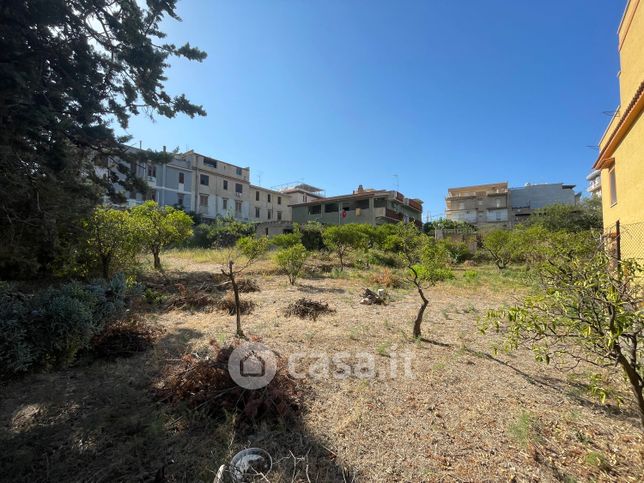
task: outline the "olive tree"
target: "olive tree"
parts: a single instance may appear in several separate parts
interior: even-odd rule
[[[400,258],[407,270],[407,275],[410,281],[415,287],[421,300],[420,306],[413,327],[413,338],[421,338],[421,326],[424,314],[429,302],[426,290],[440,281],[450,278],[452,274],[449,268],[449,256],[444,246],[438,243],[417,229],[412,223],[399,223],[392,234],[388,236],[385,244],[386,248]]]
[[[505,334],[506,348],[511,349],[526,345],[533,350],[538,360],[548,363],[556,356],[566,355],[576,362],[583,361],[599,368],[620,367],[629,383],[638,407],[641,421],[644,429],[644,365],[641,360],[644,356],[643,266],[635,260],[616,261],[593,241],[589,234],[553,233],[549,242],[541,247],[541,262],[534,265],[533,275],[539,290],[518,305],[491,311],[483,323],[484,330],[492,327]],[[606,395],[601,387],[594,387],[597,392]]]
[[[260,238],[256,238],[250,236],[239,239],[233,248],[229,249],[225,266],[221,268],[221,273],[227,277],[233,290],[236,320],[236,337],[245,337],[241,325],[241,309],[239,292],[239,288],[237,282],[237,277],[259,259],[268,250],[268,238],[264,237]]]
[[[131,209],[131,214],[133,223],[140,241],[153,255],[155,269],[161,270],[160,254],[161,250],[173,244],[187,240],[192,234],[193,219],[183,211],[169,206],[161,207],[154,201],[148,201]]]

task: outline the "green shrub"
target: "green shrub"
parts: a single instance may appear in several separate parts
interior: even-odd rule
[[[440,242],[445,246],[445,247],[452,263],[457,264],[463,263],[464,261],[472,259],[474,255],[466,243],[447,239]]]
[[[301,272],[308,257],[308,253],[305,247],[300,243],[279,250],[275,256],[275,260],[280,269],[286,273],[290,284],[294,285]]]
[[[478,272],[477,272],[473,270],[465,270],[463,273],[463,279],[469,282],[472,282],[478,280],[479,276]]]
[[[90,348],[92,338],[99,334],[106,324],[121,314],[125,308],[126,284],[122,274],[107,282],[98,282],[86,285],[75,282],[64,285],[59,288],[49,288],[33,296],[23,294],[6,284],[0,286],[0,376],[8,377],[29,371],[33,369],[65,366],[74,361],[79,352]]]
[[[301,242],[308,251],[319,250],[326,248],[323,237],[323,226],[317,222],[309,222],[305,224],[296,226],[296,231],[299,231],[301,235]]]
[[[232,218],[221,218],[212,223],[202,223],[193,228],[193,235],[185,243],[186,246],[193,248],[210,248],[214,247],[221,248],[233,247],[239,239],[248,236],[255,236],[255,228],[252,224],[240,222]]]

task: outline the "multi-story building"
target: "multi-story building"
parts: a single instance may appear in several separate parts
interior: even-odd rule
[[[593,197],[601,198],[602,194],[601,185],[601,170],[594,170],[585,178],[588,182],[588,187],[587,185],[586,191]]]
[[[509,226],[510,218],[508,182],[495,183],[469,186],[448,189],[448,195],[446,199],[446,219],[470,223],[481,229],[505,228]]]
[[[581,194],[574,191],[575,185],[570,185],[559,183],[533,184],[529,183],[522,187],[514,188],[509,188],[509,198],[511,209],[511,226],[526,220],[535,211],[555,204],[576,205],[580,198]]]
[[[601,170],[603,220],[606,231],[614,230],[617,222],[623,227],[632,226],[630,233],[638,233],[640,238],[624,245],[621,250],[622,257],[644,257],[644,210],[642,201],[644,190],[644,162],[642,158],[644,151],[644,64],[644,2],[640,0],[629,0],[618,30],[618,47],[621,69],[618,75],[619,81],[620,103],[600,142],[600,153],[592,169]]]
[[[251,185],[251,214],[250,221],[257,223],[279,221],[286,221],[290,220],[290,215],[288,205],[288,198],[282,192],[254,185]]]
[[[245,221],[250,221],[250,169],[241,167],[199,154],[193,151],[189,151],[180,156],[191,164],[194,175],[195,186],[194,195],[194,200],[195,211],[207,219],[212,219],[222,216],[228,216]]]
[[[375,225],[390,223],[396,223],[401,221],[414,222],[418,225],[422,225],[422,200],[406,198],[403,194],[396,191],[365,189],[360,185],[352,194],[315,199],[292,205],[292,221],[298,223],[305,223],[309,221],[315,221],[329,225],[335,225],[351,223],[365,223]]]

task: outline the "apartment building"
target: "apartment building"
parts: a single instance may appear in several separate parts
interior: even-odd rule
[[[251,199],[250,203],[251,207],[251,214],[250,221],[258,223],[278,221],[288,221],[291,219],[288,205],[289,201],[288,196],[285,196],[282,192],[254,185],[251,185]]]
[[[210,157],[192,151],[188,151],[180,156],[192,165],[195,184],[193,206],[197,207],[195,211],[207,219],[230,216],[243,221],[250,221],[250,171],[248,167],[244,168]]]
[[[450,220],[470,223],[482,229],[507,228],[510,222],[510,209],[508,183],[504,182],[453,188],[449,188],[446,200],[446,218]]]
[[[592,197],[596,197],[601,198],[602,194],[601,183],[601,170],[593,170],[586,178],[588,184],[586,190]]]
[[[375,225],[401,222],[399,221],[414,222],[418,225],[422,226],[422,201],[418,199],[410,199],[396,191],[365,189],[361,186],[351,194],[315,199],[291,205],[293,222],[302,223],[314,221],[329,225],[335,225],[351,223],[365,223]]]
[[[575,185],[571,185],[560,183],[532,184],[527,183],[525,186],[516,188],[509,188],[509,198],[511,209],[511,225],[525,221],[535,211],[555,204],[576,205],[579,201],[581,194],[574,191]]]
[[[644,108],[644,0],[628,0],[618,31],[618,49],[621,69],[618,75],[619,83],[620,103],[599,144],[600,153],[592,168],[601,172],[603,222],[607,233],[615,229],[618,221],[624,234],[621,247],[621,256],[644,258],[644,210],[642,200],[644,189],[644,163],[642,157],[644,150],[644,120],[642,115]]]

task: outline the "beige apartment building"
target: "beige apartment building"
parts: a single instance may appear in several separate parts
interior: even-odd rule
[[[463,187],[449,188],[446,200],[446,218],[451,220],[470,223],[484,229],[504,228],[509,226],[510,212],[508,182],[501,182]]]

